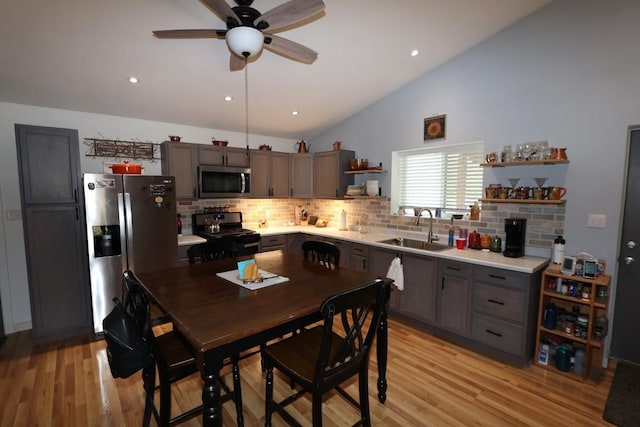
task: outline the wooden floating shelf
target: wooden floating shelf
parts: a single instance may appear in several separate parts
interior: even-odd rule
[[[384,173],[388,172],[386,170],[376,169],[367,169],[365,170],[354,170],[346,171],[343,173],[348,174],[359,174],[378,173]]]
[[[565,204],[566,200],[563,199],[559,200],[546,200],[524,199],[480,199],[481,202],[500,203],[504,203],[527,204],[539,204],[558,205]]]
[[[515,166],[538,165],[545,165],[564,164],[568,164],[570,160],[550,159],[545,160],[532,160],[528,161],[508,162],[501,162],[483,163],[479,165],[482,167],[500,167]]]

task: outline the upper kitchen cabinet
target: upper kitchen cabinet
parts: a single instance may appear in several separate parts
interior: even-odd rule
[[[307,153],[293,153],[289,155],[290,196],[297,198],[313,198],[313,154]]]
[[[252,188],[251,191],[252,197],[289,197],[289,154],[285,153],[262,150],[251,150],[250,160]]]
[[[198,163],[202,165],[234,166],[245,167],[249,167],[249,152],[247,149],[224,146],[218,146],[198,145]]]
[[[198,162],[198,145],[178,142],[169,142],[167,141],[162,143],[161,149],[162,157],[162,175],[168,175],[175,176],[176,196],[176,200],[191,200],[197,197],[197,181],[196,173]]]
[[[354,179],[353,175],[345,175],[343,172],[350,169],[350,160],[355,158],[355,152],[350,150],[339,150],[335,151],[314,153],[313,177],[314,197],[318,198],[339,199],[343,198],[346,192],[347,186],[354,183]]]

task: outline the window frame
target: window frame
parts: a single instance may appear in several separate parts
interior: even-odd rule
[[[415,213],[413,208],[420,207],[424,207],[432,209],[440,209],[443,213],[442,217],[449,217],[451,213],[462,212],[466,212],[468,205],[472,204],[482,197],[483,191],[484,171],[480,165],[484,157],[484,141],[475,141],[456,143],[444,142],[431,143],[427,146],[413,149],[394,151],[392,153],[391,196],[391,213],[400,215],[413,216]],[[418,204],[405,204],[401,203],[402,188],[403,182],[401,162],[408,156],[424,154],[439,153],[447,155],[452,155],[456,153],[468,152],[475,151],[477,158],[472,163],[478,167],[473,171],[472,178],[475,182],[475,190],[478,194],[473,194],[467,198],[462,202],[462,206],[451,207],[441,206],[433,206]],[[441,193],[437,196],[442,199],[445,195]],[[443,166],[447,162],[443,160]],[[406,208],[401,211],[401,207]]]

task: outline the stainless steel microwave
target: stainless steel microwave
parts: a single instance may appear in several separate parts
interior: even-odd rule
[[[251,173],[250,168],[223,166],[202,165],[198,167],[198,195],[200,199],[209,198],[248,197],[251,195]]]

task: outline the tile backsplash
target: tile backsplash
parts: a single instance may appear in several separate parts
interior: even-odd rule
[[[304,206],[309,214],[328,220],[330,226],[337,226],[342,208],[347,212],[347,227],[355,226],[365,213],[369,227],[393,229],[428,233],[428,218],[421,218],[419,226],[415,226],[417,217],[391,214],[390,199],[384,198],[335,200],[321,199],[211,199],[188,202],[178,202],[178,212],[182,214],[183,232],[187,234],[191,233],[191,213],[206,208],[225,207],[231,211],[242,211],[244,227],[258,230],[260,220],[266,219],[268,226],[282,226],[293,220],[296,206]],[[526,240],[526,254],[548,257],[556,236],[564,233],[565,209],[564,204],[540,204],[498,203],[482,202],[480,220],[471,222],[466,214],[464,219],[453,221],[456,228],[465,227],[471,232],[475,230],[482,234],[498,235],[504,240],[504,218],[514,217],[527,219]],[[451,221],[443,218],[433,218],[433,233],[446,238]]]

